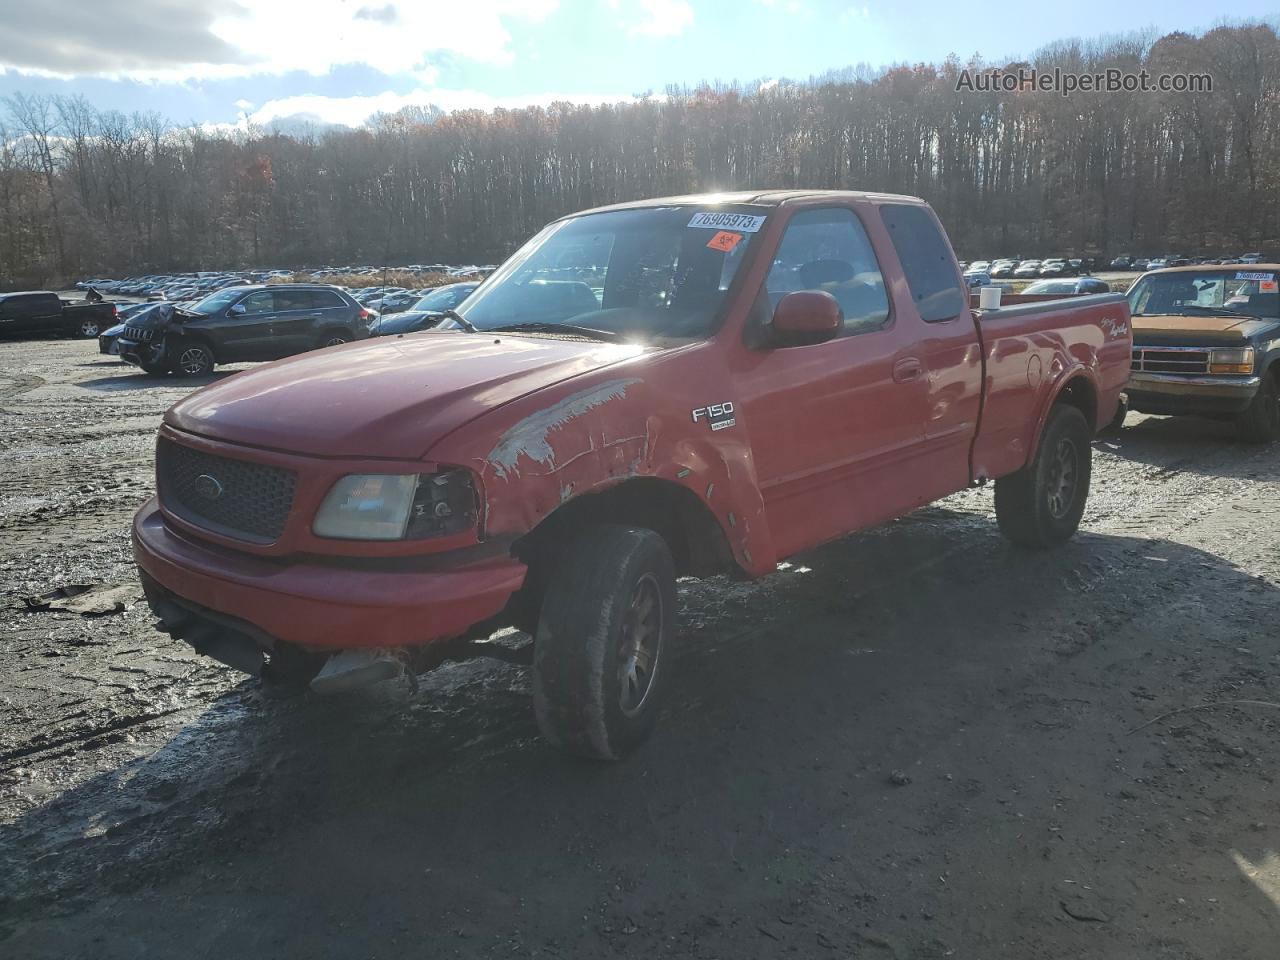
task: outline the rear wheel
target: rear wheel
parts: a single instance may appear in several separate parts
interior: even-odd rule
[[[339,329],[327,330],[321,335],[320,342],[320,348],[335,346],[351,342],[352,338],[347,331]]]
[[[1077,530],[1087,500],[1091,476],[1091,431],[1083,414],[1075,407],[1059,404],[1050,413],[1034,460],[1020,471],[995,481],[995,506],[999,528],[1004,536],[1017,545],[1033,548],[1044,548],[1067,541]]]
[[[178,344],[174,354],[173,371],[181,376],[201,376],[212,372],[216,362],[211,349],[206,345],[197,341],[186,341]]]
[[[1237,428],[1243,440],[1253,443],[1266,443],[1280,438],[1280,375],[1273,371],[1268,373],[1250,405],[1237,419]]]
[[[603,524],[587,530],[568,546],[548,579],[535,639],[533,676],[535,712],[543,736],[570,752],[595,759],[617,760],[644,740],[655,725],[669,672],[670,648],[675,631],[675,585],[673,560],[664,540],[652,530]]]
[[[77,332],[82,338],[96,338],[101,332],[101,324],[98,320],[90,319],[82,319],[76,328]]]

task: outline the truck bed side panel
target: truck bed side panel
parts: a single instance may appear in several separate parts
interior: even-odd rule
[[[981,423],[972,452],[973,479],[997,478],[1022,468],[1033,455],[1044,419],[1058,394],[1077,377],[1086,379],[1095,402],[1094,430],[1107,423],[1113,416],[1129,372],[1132,341],[1127,300],[1116,293],[1007,307],[981,314],[978,328],[983,341],[985,396]]]

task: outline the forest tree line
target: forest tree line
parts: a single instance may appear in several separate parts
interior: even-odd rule
[[[956,90],[961,71],[992,67],[980,61],[838,71],[803,83],[682,89],[627,104],[444,113],[414,108],[376,118],[362,128],[295,134],[257,130],[222,132],[174,126],[158,116],[98,110],[82,98],[16,96],[5,99],[0,121],[0,284],[9,289],[102,274],[358,263],[486,262],[500,259],[549,219],[583,208],[635,198],[722,189],[792,187],[857,189],[921,195],[936,206],[961,256],[1157,254],[1230,254],[1259,249],[1280,255],[1280,41],[1272,25],[1253,23],[1218,27],[1206,33],[1064,42],[1043,50],[1024,65],[1077,72],[1208,73],[1213,90],[1199,93],[1073,93]]]

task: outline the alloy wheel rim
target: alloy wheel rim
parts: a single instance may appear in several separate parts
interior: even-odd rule
[[[662,649],[663,600],[661,590],[653,574],[646,574],[635,584],[624,618],[618,664],[619,706],[624,716],[633,717],[642,710],[652,689]]]
[[[1050,464],[1049,475],[1047,479],[1048,501],[1049,510],[1054,519],[1061,519],[1069,510],[1074,500],[1077,481],[1077,461],[1075,444],[1068,438],[1063,438],[1059,441]]]
[[[80,330],[82,335],[86,337],[98,336],[99,330],[98,325],[89,321],[86,321],[81,324]]]
[[[340,337],[331,337],[323,344],[327,347],[345,344],[348,341],[344,338]]]
[[[188,348],[180,355],[179,364],[184,373],[192,375],[203,373],[206,366],[204,351],[199,348]]]

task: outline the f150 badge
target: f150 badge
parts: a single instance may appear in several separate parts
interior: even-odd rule
[[[732,401],[712,404],[692,410],[692,418],[695,423],[705,420],[709,423],[711,430],[716,431],[732,427],[737,423],[734,414],[734,405]]]

